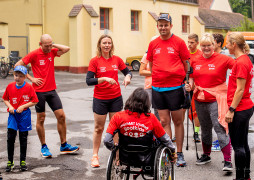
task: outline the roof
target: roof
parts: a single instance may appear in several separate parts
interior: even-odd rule
[[[199,7],[203,9],[210,9],[212,4],[214,0],[199,0]]]
[[[69,17],[76,17],[79,13],[83,7],[85,8],[88,13],[91,17],[97,17],[99,16],[91,5],[79,4],[78,5],[74,5],[72,9],[69,14]]]
[[[199,8],[199,17],[203,20],[205,24],[205,28],[212,29],[224,29],[228,30],[232,28],[232,27],[236,27],[241,25],[241,21],[245,20],[244,19],[244,17],[242,14],[238,13],[233,13],[221,11],[216,10],[204,9]]]
[[[149,11],[148,12],[154,19],[156,22],[158,19],[158,15],[157,17],[156,13]]]

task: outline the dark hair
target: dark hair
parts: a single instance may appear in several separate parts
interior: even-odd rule
[[[130,95],[125,104],[124,110],[128,110],[131,112],[129,113],[136,112],[140,115],[143,113],[147,116],[151,116],[148,113],[152,112],[150,111],[150,107],[151,105],[148,94],[143,88],[136,88],[133,93]]]
[[[213,34],[214,40],[218,43],[216,44],[221,43],[220,47],[222,48],[222,46],[224,42],[224,38],[222,34]]]

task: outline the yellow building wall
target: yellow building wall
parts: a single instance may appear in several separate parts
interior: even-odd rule
[[[211,33],[211,34],[215,33],[222,34],[224,37],[228,31],[229,30],[219,29],[207,29],[206,27],[205,32],[207,33]]]
[[[6,49],[0,49],[0,57],[2,57],[2,56],[7,58],[8,56],[8,24],[0,24],[0,37],[2,40],[2,46],[6,47],[4,48]]]
[[[38,48],[39,48],[39,44],[40,38],[42,34],[42,25],[29,25],[28,29],[29,27],[29,52],[34,50]]]
[[[218,10],[232,13],[232,10],[228,0],[214,0],[211,6],[211,9],[214,10]]]
[[[9,26],[9,36],[20,36],[18,37],[10,37],[9,40],[9,47],[8,51],[19,51],[20,56],[22,56],[26,55],[27,51],[27,43],[26,38],[28,38],[28,28],[27,24],[40,24],[43,22],[41,21],[42,17],[41,4],[42,0],[3,0],[5,1],[0,0],[0,17],[1,21],[7,22]]]
[[[205,26],[200,24],[200,23],[195,17],[194,19],[193,22],[194,20],[194,25],[192,26],[194,26],[193,30],[190,31],[190,33],[193,33],[198,34],[199,38],[201,38],[201,37],[205,32]],[[203,28],[198,28],[201,26]]]

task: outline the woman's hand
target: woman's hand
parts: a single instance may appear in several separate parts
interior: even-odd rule
[[[190,92],[192,89],[191,85],[189,83],[185,83],[185,90],[188,92]]]
[[[113,78],[105,77],[104,76],[104,80],[110,84],[115,85],[113,84],[117,84],[115,80]]]
[[[226,116],[225,115],[225,120],[228,124],[229,123],[233,122],[234,112],[232,112],[228,110]]]
[[[129,75],[126,75],[122,84],[126,87],[126,86],[130,84],[131,78]]]

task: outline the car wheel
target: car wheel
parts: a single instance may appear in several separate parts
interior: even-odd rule
[[[135,60],[135,61],[132,62],[132,68],[134,71],[138,71],[140,67],[140,62]]]

